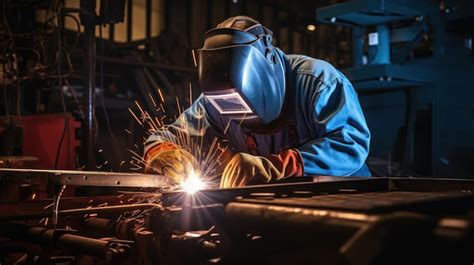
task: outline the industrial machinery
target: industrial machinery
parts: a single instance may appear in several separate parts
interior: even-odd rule
[[[301,178],[307,182],[280,183],[229,189],[211,189],[194,192],[170,191],[165,176],[155,175],[93,172],[0,169],[1,185],[23,185],[48,184],[55,192],[54,200],[32,200],[0,203],[1,240],[0,255],[2,264],[255,264],[403,264],[407,263],[464,264],[474,261],[473,242],[474,181],[467,180],[388,178],[354,179],[330,177]],[[70,186],[85,186],[108,187],[114,194],[90,197],[61,198],[61,193]]]
[[[436,40],[433,44],[432,50],[436,56],[442,53],[442,29],[438,7],[435,3],[429,3],[424,1],[372,0],[364,0],[360,1],[350,1],[317,9],[317,20],[322,23],[352,28],[352,49],[353,67],[343,70],[359,93],[366,95],[377,95],[402,91],[405,95],[406,101],[406,115],[403,153],[401,159],[401,174],[407,175],[414,158],[414,136],[416,113],[418,108],[416,95],[425,88],[430,96],[437,92],[433,88],[433,63],[417,59],[413,54],[415,49],[423,40],[428,38],[428,32],[433,29]],[[437,136],[433,133],[438,131],[433,127],[430,146],[433,156],[429,158],[431,166],[430,173],[436,175],[436,146]],[[431,119],[436,120],[436,110],[431,108]],[[429,102],[430,109],[434,102]],[[434,121],[431,126],[436,126]]]
[[[463,115],[447,113],[454,108],[450,105],[461,106],[459,100],[464,94],[455,95],[451,85],[444,80],[463,80],[472,74],[462,69],[472,70],[472,22],[473,1],[416,1],[394,0],[358,0],[348,1],[318,8],[316,12],[317,22],[335,27],[349,29],[352,33],[352,66],[343,70],[358,92],[373,135],[372,156],[385,152],[389,149],[394,148],[391,154],[398,163],[400,175],[409,175],[422,174],[428,176],[449,176],[453,171],[443,174],[443,168],[447,165],[441,157],[447,157],[444,142],[457,136],[446,136],[458,124],[470,123],[470,119],[460,120]],[[377,127],[388,119],[392,120],[389,128],[385,126]],[[472,105],[469,101],[466,105],[466,113],[471,113]],[[392,110],[380,111],[389,105]],[[455,159],[457,164],[462,164],[461,160]],[[396,175],[393,171],[384,174]],[[447,99],[447,95],[451,95],[453,100]],[[447,120],[453,121],[448,126]],[[390,143],[389,148],[384,143]],[[470,161],[469,154],[466,161]]]

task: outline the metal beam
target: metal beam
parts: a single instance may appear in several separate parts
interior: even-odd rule
[[[133,14],[133,0],[127,0],[127,23],[127,34],[126,32],[128,42],[132,41],[132,26],[133,20],[132,22]]]
[[[146,0],[146,6],[145,13],[146,11],[145,22],[145,26],[146,38],[148,41],[151,37],[152,18],[152,1],[150,0]],[[149,54],[150,50],[150,45],[148,42],[146,45],[146,50]]]
[[[96,141],[95,114],[95,95],[96,81],[95,77],[96,63],[96,36],[95,38],[96,15],[95,10],[96,4],[96,0],[82,0],[81,3],[82,10],[81,17],[81,22],[84,26],[84,47],[85,61],[84,63],[86,76],[86,80],[84,83],[84,93],[83,100],[84,118],[82,122],[82,161],[84,164],[86,169],[94,169],[96,165],[95,156]]]
[[[249,186],[237,188],[215,189],[210,189],[198,191],[193,195],[190,195],[183,191],[179,191],[163,192],[162,199],[164,206],[189,204],[191,196],[194,196],[192,202],[196,205],[215,203],[220,203],[225,204],[235,200],[238,197],[248,197],[264,195],[277,196],[297,194],[306,192],[319,193],[317,192],[332,193],[337,193],[343,190],[356,190],[360,192],[381,191],[388,191],[388,178],[359,178],[337,177],[331,177],[330,181],[322,180],[319,183],[319,177],[302,177],[301,180],[305,180],[310,182],[292,183],[283,183]]]
[[[109,23],[109,40],[113,42],[115,39],[115,24],[111,23],[110,25]]]
[[[0,169],[0,183],[29,184],[46,184],[61,185],[84,186],[120,187],[140,187],[161,188],[170,186],[169,180],[166,176],[153,174],[128,173],[114,172],[81,171],[65,170],[47,170],[25,169]]]

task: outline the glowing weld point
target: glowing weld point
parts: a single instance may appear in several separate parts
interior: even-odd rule
[[[193,194],[198,191],[204,189],[205,186],[203,181],[199,178],[199,176],[193,173],[181,184],[181,188],[189,194]]]

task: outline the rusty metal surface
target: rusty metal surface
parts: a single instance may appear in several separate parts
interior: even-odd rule
[[[169,187],[170,185],[168,178],[162,175],[133,173],[109,172],[87,171],[57,170],[16,169],[8,169],[0,168],[0,183],[25,184],[46,184],[61,185],[84,186],[113,187],[129,187],[152,188],[162,188]]]
[[[39,160],[37,159],[39,158],[32,156],[0,156],[0,168],[11,168],[13,167],[18,168],[22,168],[27,167],[25,166],[31,167],[32,163]]]

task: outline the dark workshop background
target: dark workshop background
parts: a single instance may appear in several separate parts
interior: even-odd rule
[[[303,54],[325,60],[342,70],[353,67],[353,34],[349,27],[318,23],[315,10],[343,1],[197,0],[126,0],[123,22],[96,26],[95,106],[96,118],[91,136],[97,139],[88,168],[98,170],[128,171],[138,167],[132,161],[130,150],[140,153],[146,132],[129,113],[138,109],[137,102],[152,115],[155,111],[149,95],[159,100],[158,87],[163,92],[168,113],[165,121],[170,122],[176,114],[176,96],[184,107],[189,105],[189,83],[195,99],[199,93],[192,51],[202,46],[202,34],[229,16],[246,15],[256,18],[273,31],[275,45],[287,53]],[[432,6],[437,11],[430,14],[426,29],[410,48],[409,53],[399,63],[401,68],[410,66],[412,76],[426,76],[425,85],[412,89],[357,90],[372,134],[369,165],[376,175],[399,175],[459,178],[474,177],[474,69],[474,54],[472,48],[474,10],[470,1],[420,1]],[[69,12],[58,21],[55,17],[58,1],[20,1],[4,0],[2,6],[2,15],[0,31],[2,44],[0,84],[0,114],[2,118],[0,156],[22,157],[19,164],[43,168],[83,168],[85,152],[79,141],[84,135],[84,110],[83,97],[86,78],[90,67],[85,58],[88,51],[81,17],[73,10],[80,7],[79,0],[64,0],[64,6]],[[116,14],[113,7],[102,7],[97,0],[96,14],[108,9],[110,17]],[[120,5],[121,1],[103,1]],[[65,28],[60,32],[56,29],[62,24]]]

